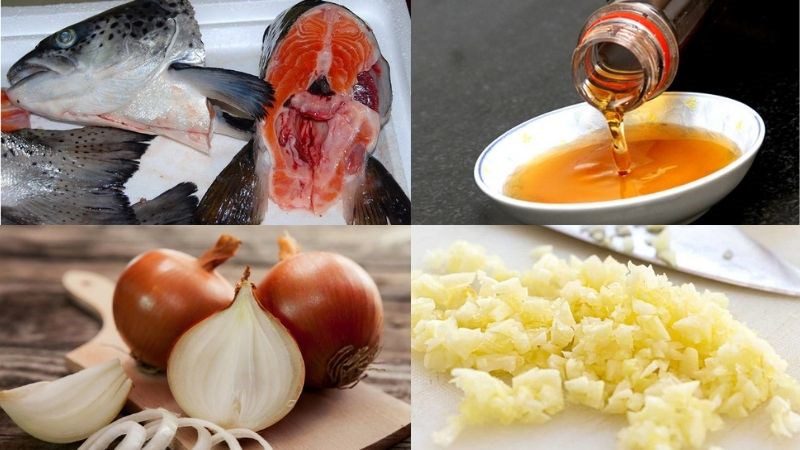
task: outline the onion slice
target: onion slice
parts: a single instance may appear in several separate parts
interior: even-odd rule
[[[177,430],[184,427],[191,427],[196,429],[198,436],[192,450],[210,450],[219,443],[225,442],[230,450],[242,450],[237,439],[252,439],[259,443],[264,450],[273,450],[267,441],[251,430],[245,429],[238,429],[226,430],[211,422],[194,418],[180,418],[166,409],[159,408],[145,410],[122,418],[97,431],[80,446],[78,450],[103,450],[119,438],[124,436],[123,440],[116,446],[116,450],[166,450],[174,440]]]

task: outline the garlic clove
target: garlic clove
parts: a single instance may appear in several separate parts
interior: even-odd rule
[[[68,443],[84,439],[113,420],[123,407],[133,383],[125,373],[119,360],[112,360],[100,365],[88,368],[54,381],[38,382],[10,390],[0,391],[0,406],[19,427],[29,434],[43,441],[54,443]]]
[[[247,280],[249,268],[238,286],[234,301],[226,309],[214,314],[188,330],[176,343],[169,358],[167,374],[170,389],[179,406],[189,415],[216,423],[225,428],[245,428],[257,431],[272,425],[286,415],[294,406],[302,390],[305,371],[303,360],[298,346],[285,327],[273,316],[261,308],[256,299],[253,284]]]

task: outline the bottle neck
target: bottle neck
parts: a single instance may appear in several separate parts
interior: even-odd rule
[[[622,112],[631,110],[664,91],[674,79],[678,64],[678,39],[670,23],[660,10],[648,3],[620,1],[607,5],[590,16],[579,37],[578,45],[573,53],[573,81],[577,89],[586,101],[602,111],[615,111]]]
[[[621,2],[640,1],[644,1],[652,5],[662,12],[664,16],[668,19],[675,32],[679,45],[683,47],[688,38],[696,28],[707,11],[713,2],[713,0],[616,0]]]

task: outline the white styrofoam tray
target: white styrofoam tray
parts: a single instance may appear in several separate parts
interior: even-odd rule
[[[404,0],[336,0],[358,15],[373,29],[383,54],[390,66],[393,95],[391,118],[382,131],[376,154],[406,192],[410,194],[410,54],[410,17]],[[192,0],[207,53],[206,66],[221,67],[258,75],[262,36],[266,27],[281,12],[298,2],[291,0]],[[141,160],[140,168],[126,185],[126,193],[133,203],[142,198],[150,199],[183,181],[193,181],[198,187],[198,199],[202,196],[219,173],[246,142],[215,134],[209,156],[163,137],[156,137]],[[46,6],[2,7],[2,44],[1,48],[2,86],[9,86],[6,75],[11,65],[28,52],[42,39],[60,29],[125,2],[116,0],[84,3],[70,3]],[[270,201],[264,224],[344,223],[341,206],[337,205],[320,218],[307,211],[283,211]],[[74,124],[64,124],[33,116],[31,123],[32,128],[55,129],[76,128]]]

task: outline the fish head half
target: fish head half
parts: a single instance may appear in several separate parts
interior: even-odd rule
[[[172,63],[203,64],[205,53],[199,29],[192,7],[187,0],[137,0],[119,6],[58,31],[42,40],[36,47],[13,65],[7,74],[11,87],[7,93],[12,102],[34,113],[57,120],[108,125],[110,121],[104,115],[129,105],[137,95]]]
[[[341,198],[345,186],[363,178],[367,157],[375,150],[381,129],[389,117],[392,99],[389,65],[382,55],[374,32],[362,19],[343,6],[316,0],[304,0],[277,17],[264,33],[260,68],[261,76],[275,88],[275,104],[265,119],[256,124],[255,147],[268,150],[271,158],[270,198],[283,209],[306,209],[320,216]]]

